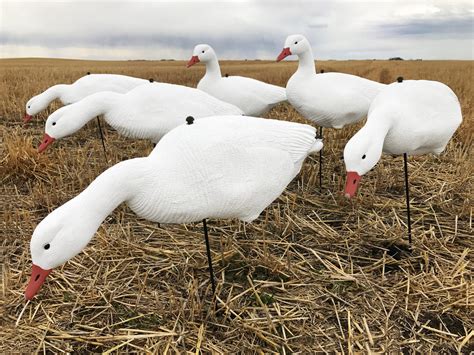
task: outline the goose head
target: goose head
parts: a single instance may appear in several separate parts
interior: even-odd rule
[[[310,44],[304,35],[297,34],[288,36],[285,42],[283,50],[277,58],[276,61],[280,61],[290,55],[299,55],[305,52],[310,48]]]
[[[45,133],[41,142],[38,148],[38,152],[42,152],[57,139],[60,139],[70,135],[76,132],[85,124],[84,120],[89,120],[89,116],[85,111],[78,109],[76,104],[72,104],[70,105],[61,107],[50,115],[47,120],[45,126]]]
[[[347,173],[346,177],[345,196],[349,198],[355,196],[361,176],[365,174],[373,168],[381,158],[383,145],[383,140],[381,141],[372,135],[368,134],[368,131],[363,128],[349,140],[344,149],[344,159]]]
[[[30,121],[34,115],[35,115],[42,111],[49,105],[50,101],[45,95],[40,94],[31,98],[26,104],[26,112],[24,116],[24,123],[26,123]]]
[[[202,62],[206,63],[216,58],[216,55],[212,47],[206,44],[198,44],[200,45],[196,45],[193,51],[193,54],[187,65],[188,68],[197,63]]]
[[[87,211],[81,213],[81,210],[73,208],[74,200],[72,200],[55,210],[42,221],[38,225],[33,233],[30,245],[30,250],[33,263],[31,277],[25,292],[25,298],[30,301],[39,290],[50,272],[55,268],[69,260],[83,250],[94,234],[98,227],[96,223],[87,223],[91,218],[86,215]]]

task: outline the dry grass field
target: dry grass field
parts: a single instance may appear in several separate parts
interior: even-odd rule
[[[414,245],[411,251],[407,248],[403,168],[403,157],[384,156],[378,165],[362,179],[358,197],[349,201],[342,196],[345,172],[341,154],[345,143],[358,127],[325,131],[324,189],[318,190],[318,161],[309,159],[286,191],[252,225],[236,221],[209,220],[211,245],[218,284],[216,309],[214,313],[201,224],[159,225],[137,218],[126,206],[121,206],[106,219],[85,251],[63,266],[53,271],[35,299],[25,303],[23,293],[30,274],[29,242],[33,229],[47,214],[83,190],[106,167],[95,121],[90,123],[77,134],[57,142],[41,155],[36,152],[47,115],[60,106],[58,102],[24,128],[22,121],[26,100],[55,83],[70,83],[87,73],[119,73],[195,87],[205,68],[200,65],[187,70],[181,61],[133,61],[113,62],[25,59],[0,61],[2,271],[0,353],[125,352],[182,353],[222,353],[407,352],[468,353],[474,350],[473,225],[473,163],[470,159],[474,127],[472,99],[473,61],[342,61],[318,62],[318,69],[351,73],[389,84],[401,75],[407,79],[432,79],[447,83],[461,99],[464,121],[442,156],[409,157]],[[296,68],[296,62],[223,62],[222,74],[245,75],[283,86]],[[148,154],[152,150],[149,142],[126,140],[107,127],[105,133],[110,165],[125,159]],[[267,117],[305,122],[287,103],[274,108]]]

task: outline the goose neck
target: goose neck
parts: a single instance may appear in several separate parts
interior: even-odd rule
[[[220,68],[219,63],[216,57],[213,57],[212,59],[206,62],[206,72],[205,77],[212,78],[221,78],[221,72]]]
[[[76,132],[86,125],[89,122],[100,115],[106,115],[115,102],[116,93],[100,92],[101,93],[92,94],[77,102],[63,107],[53,113],[48,119],[54,121],[59,118],[63,123],[59,124],[59,128],[55,129],[47,125],[46,130],[45,128],[46,133],[57,139],[63,138]]]
[[[316,72],[314,60],[311,48],[308,48],[307,50],[303,52],[298,55],[299,61],[298,70],[296,70],[300,73],[307,74],[315,74]]]
[[[121,162],[108,169],[100,175],[81,193],[74,199],[74,205],[81,209],[89,222],[94,224],[98,228],[108,215],[122,203],[130,199],[137,194],[141,181],[146,174],[143,173],[144,163],[145,158],[137,158]]]
[[[388,119],[389,115],[382,110],[376,109],[368,113],[369,115],[365,125],[363,127],[365,131],[375,139],[380,138],[384,140],[390,128],[390,123]]]
[[[60,99],[66,94],[68,89],[71,86],[67,84],[58,84],[50,87],[42,93],[43,98],[48,102],[51,102],[58,98]]]
[[[87,122],[100,115],[106,115],[114,106],[120,102],[120,98],[124,95],[112,92],[100,92],[88,96],[82,100],[78,102],[78,108],[84,112],[84,117],[86,117]]]
[[[389,121],[387,120],[387,116],[382,113],[384,112],[376,111],[370,113],[365,125],[361,129],[354,137],[354,139],[357,135],[356,141],[359,140],[364,142],[368,145],[369,149],[370,156],[377,156],[377,161],[379,160],[383,150],[385,139],[389,131],[391,126]]]

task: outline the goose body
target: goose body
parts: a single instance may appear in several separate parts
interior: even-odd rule
[[[236,218],[248,222],[253,220],[275,199],[281,194],[291,180],[297,175],[306,156],[321,149],[323,143],[315,138],[315,129],[311,126],[290,122],[241,116],[216,116],[196,120],[192,125],[184,124],[174,129],[163,138],[148,157],[128,160],[111,167],[99,176],[80,194],[48,215],[35,229],[31,242],[31,252],[34,266],[32,278],[25,295],[29,300],[33,297],[51,269],[70,259],[85,247],[105,218],[124,201],[138,216],[161,223],[183,223],[199,221],[205,218]]]
[[[26,105],[26,110],[25,121],[29,121],[33,115],[35,115],[42,111],[55,99],[59,99],[63,104],[67,105],[78,101],[94,93],[102,91],[108,91],[120,93],[125,93],[138,86],[150,82],[147,80],[123,75],[109,74],[90,74],[80,78],[71,84],[60,84],[52,86],[43,92],[35,96],[28,101]]]
[[[269,84],[250,78],[238,76],[234,76],[222,77],[217,57],[213,49],[209,45],[201,44],[194,48],[192,59],[188,62],[188,67],[198,62],[204,62],[206,66],[206,73],[202,79],[198,83],[197,88],[223,101],[228,102],[242,109],[246,115],[255,116],[260,116],[266,113],[274,106],[281,102],[286,101],[285,89],[281,87]]]
[[[291,35],[285,42],[285,47],[277,60],[279,61],[289,55],[296,54],[299,60],[298,70],[292,75],[287,84],[286,89],[287,98],[291,105],[304,117],[323,127],[340,128],[348,124],[354,123],[366,117],[371,103],[377,95],[386,85],[353,75],[341,73],[332,73],[316,74],[312,50],[308,41],[303,35]]]
[[[407,80],[388,85],[371,104],[366,124],[349,140],[344,149],[344,158],[348,175],[348,185],[346,185],[346,193],[351,196],[355,193],[360,176],[371,170],[377,163],[383,153],[400,155],[405,153],[415,155],[430,153],[439,154],[443,151],[454,133],[463,120],[459,100],[453,91],[443,83],[425,80]]]
[[[48,117],[45,126],[45,136],[39,151],[43,150],[53,141],[72,134],[81,128],[88,122],[97,116],[103,114],[105,121],[122,135],[130,138],[147,139],[156,143],[168,132],[182,123],[187,116],[192,116],[197,119],[204,117],[220,115],[241,115],[242,111],[238,108],[197,89],[179,85],[160,83],[147,83],[125,93],[101,92],[90,95],[76,103],[60,108]]]

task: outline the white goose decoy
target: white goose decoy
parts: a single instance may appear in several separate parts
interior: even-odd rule
[[[409,207],[409,193],[407,163],[407,154],[418,155],[430,153],[439,154],[445,150],[447,144],[463,120],[459,100],[453,91],[446,85],[436,81],[418,80],[410,80],[404,81],[400,76],[395,83],[391,84],[384,89],[371,104],[366,124],[349,140],[344,149],[344,157],[347,174],[345,193],[346,197],[352,197],[356,192],[361,177],[373,168],[381,158],[382,152],[396,155],[403,154],[404,158],[405,182],[409,236],[411,243],[411,227]]]
[[[311,126],[290,122],[241,116],[218,116],[200,119],[178,127],[164,136],[148,157],[133,159],[116,164],[97,177],[83,192],[47,216],[35,229],[30,244],[33,266],[32,275],[25,293],[26,299],[32,299],[51,270],[77,255],[89,242],[105,218],[124,201],[140,217],[160,223],[184,223],[200,221],[209,218],[236,218],[246,222],[253,221],[274,200],[280,195],[289,183],[298,173],[306,156],[321,149],[323,143],[315,138],[315,129]]]
[[[199,62],[205,63],[206,67],[206,72],[204,76],[198,83],[197,88],[210,94],[223,101],[228,102],[242,109],[246,115],[253,116],[260,116],[267,112],[274,106],[281,102],[286,101],[285,89],[281,87],[269,84],[250,78],[238,76],[230,76],[222,77],[218,60],[216,55],[212,47],[206,44],[195,45],[192,56],[187,65],[188,68]]]
[[[316,74],[315,65],[310,43],[303,35],[291,35],[286,38],[284,48],[276,60],[280,61],[290,55],[298,55],[299,65],[297,70],[288,81],[286,88],[286,96],[291,105],[302,115],[322,127],[335,128],[341,128],[348,124],[354,123],[366,117],[371,103],[376,96],[386,85],[353,75],[341,73],[332,73]]]
[[[101,92],[93,94],[73,104],[62,107],[50,115],[46,121],[44,137],[38,149],[39,153],[47,148],[53,141],[70,135],[76,132],[88,122],[103,113],[105,121],[113,127],[120,134],[130,138],[147,139],[156,143],[169,131],[182,123],[185,117],[190,116],[197,118],[219,115],[241,115],[242,111],[233,105],[222,101],[197,89],[179,85],[160,83],[147,83],[125,93]]]
[[[26,105],[26,113],[24,117],[24,123],[29,122],[33,116],[46,109],[51,102],[58,98],[65,105],[76,102],[91,94],[102,91],[110,91],[120,93],[125,93],[138,86],[150,82],[147,80],[123,75],[109,74],[89,74],[80,78],[71,84],[58,84],[51,87],[39,94],[31,98]]]
[[[287,99],[294,108],[304,117],[321,126],[319,130],[319,137],[323,137],[323,127],[339,129],[348,124],[354,123],[366,117],[370,104],[376,96],[386,85],[353,75],[341,73],[324,73],[316,74],[314,59],[310,43],[303,35],[289,35],[285,42],[284,48],[277,58],[278,62],[290,55],[297,55],[299,60],[298,68],[288,81],[286,88]],[[319,156],[319,185],[322,190],[322,150]]]

